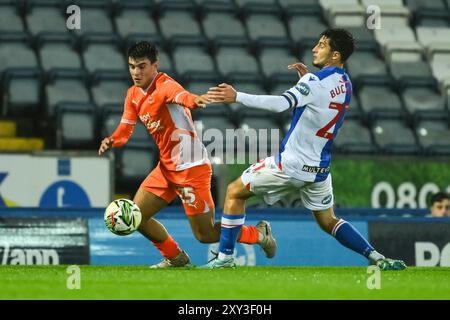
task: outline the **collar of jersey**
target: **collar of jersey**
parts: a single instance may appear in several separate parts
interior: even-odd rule
[[[329,67],[325,67],[318,72],[314,74],[320,79],[318,80],[322,80],[331,75],[335,73],[344,74],[345,72],[346,71],[342,68],[340,68],[335,66],[331,66]]]

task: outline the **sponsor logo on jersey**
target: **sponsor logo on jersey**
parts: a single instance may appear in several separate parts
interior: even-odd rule
[[[322,201],[322,204],[326,204],[325,205],[330,203],[332,200],[332,195],[330,195],[326,196]]]
[[[329,173],[330,171],[330,167],[323,167],[311,166],[305,165],[302,167],[302,171],[308,172],[311,173]]]
[[[310,91],[310,87],[305,83],[302,82],[300,83],[296,86],[296,88],[301,94],[305,96],[309,95]]]
[[[163,130],[164,128],[161,124],[160,120],[154,121],[153,120],[148,112],[147,114],[139,116],[141,120],[151,134],[155,133],[155,132]]]

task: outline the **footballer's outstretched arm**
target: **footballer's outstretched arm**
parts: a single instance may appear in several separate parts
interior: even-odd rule
[[[274,112],[282,112],[290,108],[291,106],[290,100],[286,97],[282,96],[265,95],[253,95],[240,92],[236,92],[234,88],[227,84],[223,83],[216,87],[210,88],[207,94],[211,102],[227,103],[231,103],[238,102],[250,107],[266,110]]]
[[[190,109],[201,108],[205,108],[207,103],[209,102],[205,95],[200,96],[191,93],[186,90],[179,84],[175,81],[171,79],[165,82],[165,87],[166,103],[174,103],[179,104]]]

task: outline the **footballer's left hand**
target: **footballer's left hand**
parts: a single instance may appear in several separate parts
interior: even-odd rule
[[[302,63],[296,63],[288,65],[288,69],[291,70],[295,69],[298,73],[300,79],[302,77],[309,72],[307,66]]]
[[[207,94],[211,102],[220,103],[232,103],[236,102],[237,93],[236,91],[232,86],[225,83],[221,83],[217,87],[213,87],[208,90]]]

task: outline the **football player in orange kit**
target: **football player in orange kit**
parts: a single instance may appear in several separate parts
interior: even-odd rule
[[[208,101],[206,96],[198,96],[187,91],[173,79],[164,73],[158,72],[159,62],[157,49],[153,44],[143,41],[131,46],[128,50],[129,71],[134,83],[128,90],[124,106],[124,112],[119,126],[111,136],[103,139],[99,149],[99,156],[110,148],[123,146],[129,140],[138,118],[145,125],[157,144],[160,152],[160,162],[142,183],[137,191],[133,200],[142,211],[142,221],[138,229],[160,251],[164,258],[161,262],[151,267],[159,268],[188,266],[190,262],[189,256],[180,248],[161,223],[153,218],[155,214],[170,203],[176,195],[180,196],[187,216],[196,239],[203,243],[211,243],[218,242],[220,238],[221,223],[214,220],[214,204],[210,190],[212,170],[205,148],[196,133],[189,109],[204,108]],[[275,256],[276,243],[272,236],[269,223],[262,221],[255,226],[244,226],[237,241],[249,244],[259,244],[268,258]]]

